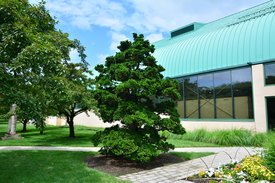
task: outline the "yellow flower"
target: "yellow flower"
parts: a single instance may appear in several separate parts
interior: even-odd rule
[[[205,177],[206,173],[205,171],[204,171],[200,171],[198,175],[200,175],[198,176],[202,178]]]
[[[218,178],[222,177],[221,176],[219,172],[215,172],[214,175],[214,177]]]

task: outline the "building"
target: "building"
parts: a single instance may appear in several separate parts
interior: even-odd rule
[[[164,76],[178,80],[181,98],[178,102],[178,110],[181,118],[182,124],[187,130],[191,130],[201,128],[212,129],[223,129],[242,128],[260,132],[264,132],[275,127],[275,0],[272,0],[251,8],[206,24],[196,22],[177,29],[171,32],[171,37],[154,43],[156,49],[154,55],[159,64],[165,68]]]

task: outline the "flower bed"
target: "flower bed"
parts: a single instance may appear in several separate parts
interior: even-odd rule
[[[221,183],[222,182],[227,183],[231,182],[238,183],[248,183],[253,182],[251,183],[257,182],[257,183],[261,182],[262,183],[275,182],[275,173],[270,170],[265,166],[264,165],[264,161],[261,156],[256,155],[255,156],[251,156],[247,157],[240,162],[234,160],[233,159],[231,163],[226,165],[222,165],[215,169],[213,168],[209,168],[208,170],[199,172],[199,174],[192,176],[187,179],[198,183],[207,182],[213,183],[217,182]]]

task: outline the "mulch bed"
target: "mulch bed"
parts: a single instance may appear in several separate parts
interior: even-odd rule
[[[145,170],[149,170],[155,168],[164,166],[172,164],[179,163],[184,161],[183,159],[173,155],[167,154],[163,154],[158,157],[152,160],[150,163],[146,164],[139,164],[135,162],[128,160],[123,159],[110,156],[98,155],[99,156],[88,157],[86,160],[88,167],[93,168],[97,170],[102,171],[115,176],[126,175],[124,174],[134,173]]]

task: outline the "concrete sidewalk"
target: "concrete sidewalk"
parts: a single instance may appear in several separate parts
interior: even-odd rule
[[[249,148],[233,147],[231,148],[228,147],[224,148],[178,148],[174,151],[181,152],[215,152],[216,154],[205,157],[167,166],[161,167],[146,171],[143,171],[136,173],[124,175],[119,177],[120,179],[127,180],[134,183],[178,183],[189,182],[184,179],[187,177],[199,173],[199,171],[208,169],[209,168],[216,168],[223,164],[227,164],[231,162],[236,160],[240,161],[246,156],[255,154],[260,152],[263,149],[257,148]]]

